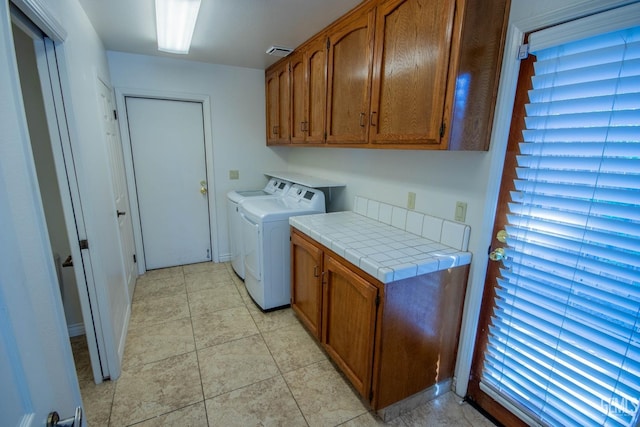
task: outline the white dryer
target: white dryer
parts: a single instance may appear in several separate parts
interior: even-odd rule
[[[248,199],[239,204],[242,222],[245,274],[245,285],[248,292],[257,305],[266,310],[282,307],[290,304],[290,237],[289,217],[303,215],[322,213],[326,211],[324,194],[321,190],[305,187],[298,184],[293,184],[284,197],[258,200]]]
[[[248,199],[269,198],[283,197],[291,187],[291,183],[282,179],[271,178],[263,189],[259,190],[239,191],[234,190],[227,193],[227,213],[229,232],[229,238],[232,266],[237,275],[243,279],[245,278],[244,260],[242,240],[241,222],[238,204],[243,201]]]

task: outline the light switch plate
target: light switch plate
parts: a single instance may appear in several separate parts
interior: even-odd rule
[[[467,203],[459,201],[456,204],[455,214],[454,218],[456,221],[463,222],[467,219],[466,218]]]
[[[235,180],[239,179],[239,171],[237,170],[229,170],[229,179],[231,180]]]

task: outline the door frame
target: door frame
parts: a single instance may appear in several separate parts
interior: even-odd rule
[[[123,88],[116,87],[116,108],[118,113],[121,141],[123,148],[125,168],[134,233],[135,248],[137,256],[138,274],[144,274],[146,269],[138,200],[138,195],[135,180],[133,164],[133,157],[126,104],[126,97],[133,97],[175,101],[196,102],[202,105],[203,116],[205,153],[206,161],[207,188],[214,191],[209,191],[208,203],[209,213],[209,237],[212,251],[211,258],[212,262],[219,262],[219,244],[217,234],[213,230],[218,230],[217,223],[216,197],[217,193],[214,180],[212,127],[210,97],[208,95],[143,89]]]
[[[63,102],[63,91],[61,87],[55,88],[49,81],[59,79],[60,72],[54,56],[55,46],[51,40],[45,40],[43,44],[36,41],[36,54],[40,79],[52,91],[43,95],[56,173],[59,184],[64,216],[72,258],[75,262],[74,270],[82,314],[85,333],[90,356],[94,381],[98,384],[110,375],[107,358],[99,356],[107,354],[102,323],[100,316],[92,316],[93,311],[99,312],[98,305],[99,297],[94,278],[90,252],[81,250],[77,242],[87,237],[79,188],[70,139]]]
[[[68,112],[64,94],[70,92],[68,73],[65,67],[65,56],[64,49],[59,49],[66,37],[65,29],[45,10],[34,0],[10,0],[23,13],[44,36],[42,40],[33,39],[39,79],[43,87],[42,93],[56,174],[59,185],[64,218],[72,257],[77,262],[74,270],[94,381],[97,385],[114,374],[109,366],[119,366],[119,361],[114,361],[105,338],[105,333],[100,315],[100,302],[103,297],[96,286],[91,259],[91,251],[82,251],[76,242],[87,237],[87,232],[83,214],[81,195],[73,153],[71,138],[71,131],[74,126],[74,118]]]
[[[632,0],[612,0],[602,4],[596,4],[589,0],[580,0],[569,6],[541,13],[516,21],[510,21],[508,25],[498,94],[492,130],[489,153],[491,167],[482,215],[482,223],[479,247],[489,248],[493,239],[492,232],[494,225],[506,151],[520,66],[518,52],[526,34],[547,27],[632,3]],[[488,262],[488,252],[473,253],[474,259],[470,272],[457,357],[454,392],[460,396],[465,396],[467,392],[474,350]]]

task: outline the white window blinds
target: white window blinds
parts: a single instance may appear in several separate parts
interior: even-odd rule
[[[640,388],[640,27],[634,27],[533,52],[537,56],[520,151],[508,217],[506,255],[498,285],[480,386],[541,424],[571,426],[630,426],[638,422]]]

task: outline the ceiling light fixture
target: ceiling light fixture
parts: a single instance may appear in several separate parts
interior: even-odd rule
[[[158,50],[171,53],[182,54],[187,54],[189,50],[201,2],[201,0],[155,0]]]

